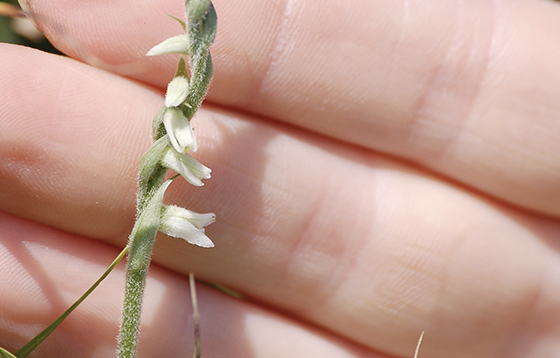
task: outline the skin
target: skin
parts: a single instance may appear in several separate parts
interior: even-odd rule
[[[420,358],[533,358],[555,356],[560,349],[560,120],[560,4],[548,0],[400,1],[361,0],[241,1],[215,0],[220,25],[213,52],[215,75],[209,96],[194,122],[200,150],[194,156],[213,170],[213,178],[199,189],[177,180],[166,195],[166,201],[199,212],[216,212],[218,220],[205,231],[217,246],[208,251],[162,235],[156,243],[146,297],[138,357],[183,357],[193,349],[187,274],[192,269],[199,279],[220,283],[247,296],[241,301],[199,284],[203,357],[412,357],[420,333],[426,330]],[[164,14],[182,17],[182,1],[120,2],[37,0],[25,5],[52,42],[74,60],[6,44],[0,44],[0,296],[0,345],[14,352],[72,303],[104,270],[124,245],[134,221],[137,165],[142,154],[150,145],[150,124],[177,63],[177,56],[142,57],[150,47],[180,32],[180,26]],[[124,280],[123,263],[37,351],[35,357],[114,357]]]

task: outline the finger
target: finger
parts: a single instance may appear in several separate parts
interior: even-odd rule
[[[2,346],[14,352],[50,323],[87,289],[101,274],[117,254],[117,250],[103,244],[0,213],[0,260],[3,268],[0,273],[1,287],[11,287],[0,291],[1,326]],[[312,356],[348,358],[382,357],[327,333],[223,294],[203,286],[197,288],[201,313],[202,351],[207,356],[249,357],[307,357]],[[83,356],[116,357],[115,349],[124,283],[124,265],[120,264],[108,277],[34,353],[38,356],[74,357]],[[192,350],[193,326],[188,282],[185,278],[154,265],[150,271],[146,291],[138,357],[183,357]]]
[[[425,177],[379,162],[376,167],[373,183],[367,184],[352,180],[324,192],[321,197],[307,196],[296,206],[290,206],[260,218],[222,215],[222,220],[208,230],[217,247],[204,255],[176,241],[161,237],[153,258],[180,271],[185,261],[203,270],[206,279],[219,282],[366,345],[391,355],[406,356],[406,342],[412,341],[424,329],[432,338],[422,346],[423,353],[432,357],[510,357],[522,349],[526,357],[558,349],[559,343],[555,338],[560,330],[558,323],[559,264],[557,251],[551,251],[560,228],[558,223],[511,212],[470,197],[461,191]],[[261,204],[261,212],[267,212],[267,205]],[[233,202],[229,210],[240,210]],[[267,195],[263,202],[275,200]],[[330,164],[338,165],[334,157]]]
[[[307,128],[349,142],[409,159],[512,203],[555,216],[560,215],[560,170],[558,128],[560,67],[551,59],[560,57],[557,19],[560,12],[559,4],[549,1],[489,2],[473,1],[460,4],[445,1],[417,2],[374,2],[367,0],[318,2],[309,0],[301,2],[274,2],[246,1],[242,4],[216,0],[220,28],[214,50],[216,73],[210,97],[214,102],[247,110]],[[108,64],[137,63],[145,67],[133,77],[163,87],[174,71],[175,58],[147,61],[140,58],[149,47],[178,32],[178,25],[157,13],[182,14],[182,3],[163,2],[140,6],[122,1],[108,11],[106,5],[57,2],[57,6],[50,6],[48,1],[31,2],[31,12],[50,20],[40,23],[57,45],[74,56],[81,57],[68,44],[66,32],[77,38],[83,53],[91,52]],[[64,25],[64,31],[55,31],[49,22]],[[89,21],[78,21],[86,14]],[[164,71],[153,71],[160,66]]]
[[[515,215],[472,194],[400,164],[376,157],[360,149],[329,143],[325,139],[218,111],[202,111],[204,126],[197,127],[206,144],[198,155],[213,168],[215,177],[204,189],[194,191],[179,183],[172,188],[168,200],[203,212],[217,209],[218,222],[207,230],[218,246],[209,252],[191,248],[178,240],[160,237],[154,256],[159,263],[180,272],[196,269],[202,278],[223,283],[270,305],[275,306],[373,348],[393,354],[405,355],[406,342],[415,342],[419,331],[428,330],[436,337],[430,346],[424,345],[428,355],[452,357],[458,351],[473,357],[491,357],[499,353],[506,357],[508,343],[518,335],[524,337],[523,348],[530,352],[554,348],[555,341],[545,341],[558,328],[549,320],[556,317],[556,253],[548,253],[550,238],[558,234],[558,224],[524,214]],[[113,175],[100,176],[98,199],[108,208],[133,207],[133,199],[126,201],[127,193],[111,189],[116,185]],[[71,181],[77,201],[91,180],[77,165]],[[101,162],[106,153],[92,149],[74,151],[75,163],[88,163],[84,158]],[[127,224],[118,217],[101,213],[115,232],[125,231]],[[57,221],[67,226],[64,196],[53,197],[58,200]],[[124,135],[131,132],[116,126],[110,129],[133,143],[139,140]],[[102,171],[107,174],[121,169],[110,159]],[[16,145],[17,131],[1,131]],[[40,211],[44,204],[40,194],[32,209]],[[45,157],[47,166],[66,153]],[[111,98],[101,98],[111,110]],[[85,234],[97,235],[95,229],[88,228]],[[76,230],[82,230],[79,221],[72,224]],[[29,208],[25,215],[32,217],[35,213]],[[116,235],[114,240],[121,242],[125,239]],[[98,214],[93,210],[91,221]],[[44,183],[40,176],[35,181]]]
[[[4,45],[2,52],[4,71],[0,74],[2,95],[2,114],[1,127],[0,204],[3,210],[56,226],[93,237],[126,237],[134,215],[135,181],[140,152],[149,148],[150,136],[149,129],[152,113],[159,107],[161,99],[159,95],[112,75],[61,57],[53,57],[21,47]],[[95,93],[101,95],[101,101],[112,99],[113,104],[104,107]],[[112,195],[117,203],[104,201]],[[110,157],[114,160],[110,167],[107,161]],[[123,132],[116,132],[115,127],[121,127]]]

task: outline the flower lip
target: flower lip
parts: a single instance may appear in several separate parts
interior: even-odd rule
[[[165,153],[161,161],[162,165],[177,172],[187,180],[191,184],[195,186],[203,186],[204,184],[200,179],[209,179],[211,176],[211,169],[203,165],[187,153],[178,153],[170,147]]]
[[[180,109],[174,107],[166,109],[163,119],[164,126],[174,149],[179,153],[183,153],[189,150],[196,151],[197,149],[197,143],[189,120],[185,117]]]

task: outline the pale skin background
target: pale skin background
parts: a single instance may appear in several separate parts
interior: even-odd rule
[[[199,278],[220,283],[245,294],[250,300],[240,301],[199,285],[204,357],[277,358],[412,357],[420,332],[426,331],[420,358],[536,358],[560,355],[560,4],[546,0],[215,0],[219,32],[212,50],[216,72],[207,102],[194,121],[200,149],[195,156],[214,171],[202,189],[177,180],[165,200],[201,212],[215,212],[219,220],[206,230],[217,246],[207,251],[164,236],[158,238],[151,268],[138,358],[191,356],[192,330],[186,273],[192,269]],[[141,155],[149,147],[151,118],[163,102],[162,94],[176,67],[177,56],[143,58],[148,48],[181,31],[179,25],[164,14],[183,17],[181,0],[113,1],[36,0],[27,6],[53,43],[76,60],[100,59],[106,71],[72,60],[2,43],[0,50],[0,345],[15,351],[72,303],[103,271],[125,243],[134,220],[137,164]],[[122,263],[88,300],[40,348],[35,357],[113,357],[124,284]]]

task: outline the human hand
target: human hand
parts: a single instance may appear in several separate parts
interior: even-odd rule
[[[419,357],[460,358],[545,357],[560,350],[560,262],[558,246],[560,206],[560,88],[559,5],[551,1],[490,2],[322,1],[215,1],[219,33],[212,50],[216,72],[207,102],[194,121],[200,146],[196,156],[213,170],[213,177],[202,189],[174,182],[166,199],[199,212],[216,212],[218,221],[206,230],[217,246],[208,251],[165,236],[158,237],[146,294],[139,357],[179,357],[190,353],[192,328],[186,273],[192,270],[201,279],[222,284],[248,296],[243,302],[203,286],[199,287],[203,357],[412,357],[420,332],[427,331]],[[124,245],[134,220],[138,160],[151,143],[150,124],[176,66],[176,57],[143,58],[149,48],[181,30],[165,13],[181,17],[183,3],[166,1],[104,3],[42,0],[31,2],[30,9],[53,43],[73,57],[95,62],[131,78],[126,79],[75,61],[11,45],[0,46],[0,267],[0,346],[16,350],[48,324],[95,281]],[[114,357],[124,281],[122,264],[36,352],[39,357]]]

